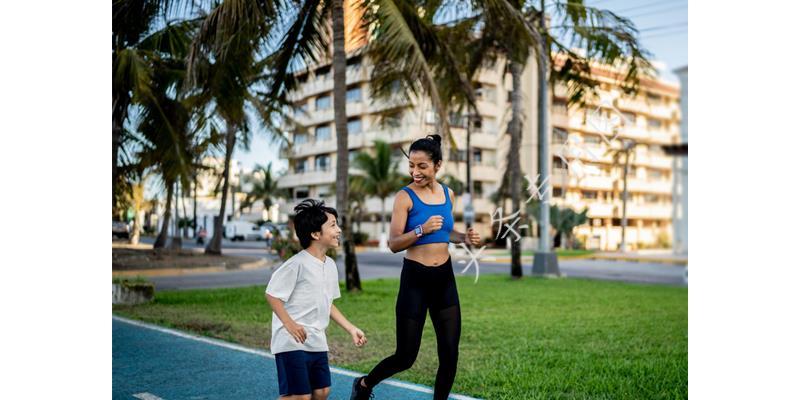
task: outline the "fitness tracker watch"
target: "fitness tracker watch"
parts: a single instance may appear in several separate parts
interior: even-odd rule
[[[418,238],[423,236],[424,232],[423,231],[422,225],[417,225],[414,229],[414,231],[416,235]]]

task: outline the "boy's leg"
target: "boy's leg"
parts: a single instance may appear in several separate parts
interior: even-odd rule
[[[330,387],[326,387],[326,388],[319,389],[315,389],[313,390],[311,400],[327,400],[330,393]]]
[[[331,378],[327,352],[307,352],[308,368],[308,374],[312,392],[312,400],[326,400],[330,392]]]
[[[310,400],[312,392],[311,383],[309,379],[309,373],[307,363],[307,357],[304,351],[289,351],[275,354],[275,358],[277,370],[279,386],[280,400]]]

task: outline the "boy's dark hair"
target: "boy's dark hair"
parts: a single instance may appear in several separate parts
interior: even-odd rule
[[[409,150],[409,153],[415,151],[424,151],[429,155],[434,164],[435,164],[442,160],[442,156],[441,143],[442,139],[440,135],[434,134],[417,140],[413,142]]]
[[[310,233],[322,231],[322,227],[327,220],[326,212],[338,219],[337,211],[333,208],[324,205],[324,201],[320,201],[312,199],[305,199],[294,208],[295,214],[294,221],[295,231],[301,245],[304,249],[309,247],[313,239]]]

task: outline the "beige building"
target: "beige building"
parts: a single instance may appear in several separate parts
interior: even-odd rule
[[[556,88],[550,121],[553,129],[551,152],[553,156],[552,179],[553,203],[579,210],[588,206],[590,223],[577,229],[576,235],[590,248],[615,249],[621,238],[622,191],[621,168],[614,165],[608,151],[622,139],[635,140],[636,145],[628,180],[629,195],[627,239],[632,246],[646,247],[669,241],[670,231],[672,160],[661,151],[661,145],[676,142],[679,132],[678,87],[659,81],[644,81],[639,97],[631,98],[622,97],[609,68],[597,68],[602,82],[601,99],[584,108],[567,109],[562,88]],[[320,198],[335,206],[336,135],[333,118],[332,96],[333,82],[330,64],[311,67],[296,74],[301,83],[290,99],[303,111],[295,113],[295,120],[303,129],[292,132],[293,146],[281,152],[288,161],[288,172],[279,181],[279,186],[290,189],[294,200],[280,208],[282,213],[290,213],[294,204],[307,197]],[[505,169],[510,138],[505,133],[510,117],[511,75],[503,72],[505,67],[499,63],[493,67],[483,69],[475,79],[480,117],[472,119],[471,138],[476,226],[485,237],[492,237],[499,224],[492,216],[496,210],[489,198],[498,188]],[[356,54],[349,57],[347,73],[347,107],[350,155],[370,149],[377,138],[389,142],[401,173],[407,176],[407,165],[400,149],[407,151],[413,140],[436,132],[435,116],[430,103],[426,98],[416,99],[387,126],[379,124],[378,114],[395,105],[372,100],[369,91],[370,64]],[[537,82],[534,62],[532,58],[523,72],[523,136],[520,151],[523,174],[534,180],[537,172],[536,107]],[[453,114],[450,121],[457,148],[448,149],[444,169],[438,177],[450,174],[466,182],[466,119]],[[374,240],[380,235],[380,199],[371,199],[366,203],[370,214],[360,226]],[[454,200],[457,229],[463,229],[463,198]],[[387,214],[391,213],[393,198],[388,198],[384,206]],[[517,229],[520,233],[530,237],[531,229]],[[602,123],[612,114],[621,116]],[[359,173],[351,167],[351,173]]]

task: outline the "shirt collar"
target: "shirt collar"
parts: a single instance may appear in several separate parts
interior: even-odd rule
[[[305,253],[305,256],[320,265],[324,265],[326,263],[313,255],[305,249],[304,248],[301,252]]]

